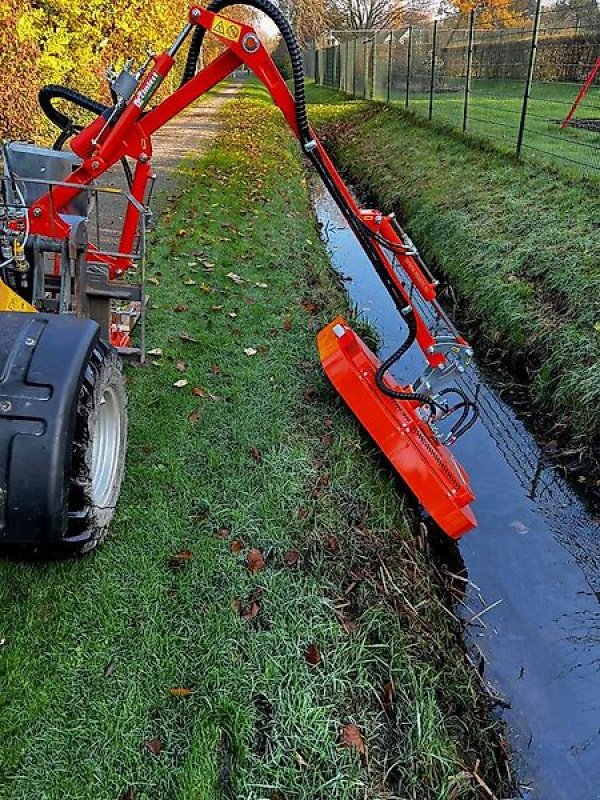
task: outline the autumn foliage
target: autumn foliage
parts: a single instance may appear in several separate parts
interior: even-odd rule
[[[187,20],[191,0],[78,0],[0,0],[0,138],[48,138],[50,132],[38,109],[37,94],[41,86],[48,83],[59,83],[75,88],[97,99],[107,101],[108,95],[105,73],[110,65],[121,66],[130,57],[138,64],[146,59],[148,48],[157,53],[170,45]],[[179,77],[176,67],[166,84],[165,91],[175,88]],[[215,53],[215,43],[209,37],[209,60]],[[229,16],[240,17],[240,11],[236,9]]]
[[[9,136],[17,138],[27,138],[35,133],[37,112],[33,111],[36,101],[36,87],[39,82],[39,50],[34,41],[23,39],[19,34],[19,22],[23,15],[23,9],[29,11],[29,6],[22,0],[0,0],[0,139]]]

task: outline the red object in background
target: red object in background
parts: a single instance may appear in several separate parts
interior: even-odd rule
[[[600,57],[599,57],[590,71],[569,112],[562,123],[561,128],[567,128],[579,105],[585,96],[600,71]]]
[[[454,540],[476,527],[476,519],[470,506],[474,498],[467,477],[446,446],[439,442],[428,425],[418,416],[416,402],[395,400],[382,393],[375,383],[375,373],[380,365],[378,360],[342,317],[338,317],[318,334],[319,353],[324,370],[335,388],[424,508],[442,530]],[[411,391],[411,387],[402,387],[387,376],[386,381],[391,388],[400,391]]]

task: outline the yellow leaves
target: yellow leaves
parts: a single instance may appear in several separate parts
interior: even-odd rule
[[[191,689],[184,687],[174,687],[169,690],[169,694],[173,697],[188,697],[194,693]]]

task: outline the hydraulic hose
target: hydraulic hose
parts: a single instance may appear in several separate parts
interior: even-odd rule
[[[51,84],[41,89],[39,93],[39,103],[44,113],[51,122],[59,128],[64,131],[75,128],[75,123],[67,116],[53,106],[52,101],[56,99],[62,99],[72,103],[77,106],[98,115],[105,113],[109,108],[103,104],[81,93],[67,87]]]
[[[312,139],[308,121],[304,80],[304,70],[301,49],[291,25],[281,10],[269,0],[242,0],[242,4],[251,7],[264,13],[272,20],[281,33],[286,44],[291,59],[297,122],[300,133],[302,144],[308,143]],[[188,53],[182,80],[182,86],[195,76],[199,58],[205,34],[205,30],[201,27],[197,27],[194,32]],[[228,7],[240,4],[238,0],[214,0],[206,7],[209,12],[218,13]]]
[[[433,415],[438,404],[430,397],[424,394],[416,392],[401,392],[390,388],[385,382],[385,375],[395,363],[397,363],[413,344],[416,338],[416,324],[413,311],[408,307],[402,315],[408,327],[408,333],[406,338],[399,348],[394,352],[384,361],[380,365],[375,374],[375,381],[378,388],[382,393],[396,400],[413,401],[429,406]]]

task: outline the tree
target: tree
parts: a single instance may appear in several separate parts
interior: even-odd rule
[[[324,2],[320,0],[283,0],[280,4],[282,10],[286,15],[293,27],[297,37],[302,45],[317,38],[327,29],[332,27],[332,16],[333,8],[330,2]]]
[[[44,83],[58,83],[71,86],[99,100],[110,101],[105,75],[108,67],[112,65],[119,67],[130,57],[137,66],[147,59],[147,47],[159,53],[171,44],[188,19],[190,0],[0,0],[0,136],[7,138],[32,138],[36,135],[49,142],[56,134],[37,111],[37,92]],[[228,15],[250,22],[254,21],[254,11],[236,8],[227,11]],[[206,56],[209,61],[220,50],[217,41],[213,36],[206,36]],[[162,89],[164,93],[176,88],[180,75],[174,70]],[[67,113],[76,114],[70,105]]]
[[[357,30],[378,29],[389,27],[400,20],[406,9],[406,4],[400,0],[333,0],[333,15],[339,24],[334,26],[343,29],[353,29]]]
[[[3,78],[0,82],[0,139],[9,138],[32,138],[36,133],[37,121],[31,110],[36,105],[36,95],[39,78],[38,62],[39,52],[36,46],[20,28],[20,21],[24,10],[30,10],[26,0],[0,0],[0,74]]]
[[[488,29],[518,27],[524,25],[524,17],[522,12],[516,5],[515,0],[451,0],[460,13],[466,16],[474,9],[478,11],[477,22],[478,28]]]

